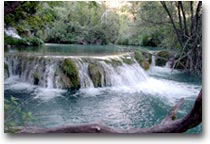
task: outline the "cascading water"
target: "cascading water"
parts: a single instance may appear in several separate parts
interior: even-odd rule
[[[7,28],[9,29],[4,29],[5,34],[8,36],[10,36],[17,39],[21,39],[21,38],[18,34],[16,29],[12,27]]]
[[[54,78],[55,72],[54,68],[55,70],[55,65],[54,64],[50,65],[47,69],[47,88],[53,88],[54,86],[53,87],[53,83],[55,76]]]
[[[88,69],[89,64],[93,63],[102,68],[100,72],[101,78],[100,84],[102,87],[107,86],[130,86],[135,85],[140,82],[146,80],[148,76],[137,62],[133,59],[130,60],[130,56],[127,58],[133,63],[127,64],[122,60],[128,57],[121,56],[117,56],[109,58],[109,57],[104,59],[92,58],[66,57],[68,58],[40,57],[39,55],[38,57],[28,56],[17,56],[11,55],[13,56],[6,56],[5,63],[8,64],[10,76],[19,75],[22,80],[42,87],[49,88],[65,88],[65,86],[59,83],[59,79],[63,82],[65,78],[65,74],[62,70],[62,66],[64,59],[69,59],[73,60],[77,67],[79,73],[80,83],[81,88],[89,88],[94,87],[93,82],[90,76]],[[116,62],[117,61],[121,65],[113,65],[112,60]]]
[[[152,55],[152,61],[151,66],[155,66],[156,65],[156,61],[155,63],[156,59],[155,55]]]
[[[121,64],[123,65],[115,68],[113,66],[102,61],[101,63],[104,69],[105,73],[105,77],[107,85],[114,86],[130,86],[135,85],[140,82],[145,81],[147,78],[147,76],[143,69],[138,65],[140,64],[135,63],[131,65],[130,65],[123,63]]]
[[[90,88],[94,87],[93,83],[89,76],[88,71],[88,63],[86,62],[82,62],[84,61],[80,58],[76,59],[74,59],[75,62],[79,70],[80,82],[81,88],[92,87]]]
[[[196,96],[201,88],[201,84],[194,84],[189,82],[175,81],[181,72],[174,70],[172,74],[169,68],[155,66],[155,57],[153,56],[151,65],[149,71],[144,71],[131,54],[112,56],[90,57],[68,56],[42,56],[20,55],[6,54],[4,63],[8,65],[9,77],[5,79],[4,88],[5,98],[8,98],[12,95],[27,103],[22,104],[22,110],[31,111],[36,121],[27,125],[42,127],[51,127],[99,122],[109,126],[125,129],[144,127],[149,127],[159,123],[162,119],[180,98],[185,97],[185,102],[182,109],[178,113],[178,117],[183,117],[191,108]],[[66,73],[63,68],[65,60],[72,60],[76,66],[78,72],[80,84],[80,89],[75,91],[67,91],[65,90],[71,88],[72,80]],[[201,124],[195,131],[196,133],[202,130]],[[95,74],[99,77],[92,77],[91,74]],[[95,87],[96,79],[99,87]],[[171,79],[174,75],[175,80]]]

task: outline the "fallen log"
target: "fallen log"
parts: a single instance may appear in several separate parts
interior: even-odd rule
[[[148,128],[138,128],[126,130],[123,130],[109,127],[99,124],[90,124],[74,126],[67,126],[55,128],[39,128],[33,127],[19,128],[19,132],[17,133],[117,133],[140,133],[138,134],[145,133],[179,133],[184,132],[198,125],[202,122],[202,88],[197,98],[191,111],[184,117],[180,119],[174,120],[174,116],[179,108],[180,108],[184,101],[183,97],[175,106],[174,106],[170,112],[163,120],[159,125]]]
[[[180,100],[172,109],[166,117],[162,120],[161,124],[165,124],[170,122],[176,119],[176,114],[177,112],[180,108],[184,102],[184,98],[180,99]]]

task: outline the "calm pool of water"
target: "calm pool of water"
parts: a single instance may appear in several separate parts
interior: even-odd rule
[[[109,45],[80,45],[62,44],[46,44],[40,47],[25,47],[7,48],[6,47],[5,52],[14,53],[31,53],[34,55],[60,55],[79,56],[93,56],[97,55],[98,56],[109,55],[120,54],[124,52],[128,52],[133,51],[136,49],[151,50],[160,50],[161,48],[154,47],[128,46]]]

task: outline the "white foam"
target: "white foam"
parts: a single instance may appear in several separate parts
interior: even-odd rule
[[[4,29],[5,34],[8,36],[10,36],[17,39],[21,39],[21,38],[17,33],[16,29],[11,27],[7,28],[9,29]]]
[[[34,95],[34,99],[39,99],[43,101],[48,101],[55,98],[59,97],[63,97],[63,94],[67,92],[66,90],[57,89],[49,88],[40,88],[40,87],[36,89],[33,94]]]
[[[111,96],[115,94],[126,95],[137,93],[139,93],[139,97],[143,94],[150,95],[156,97],[161,97],[166,99],[166,102],[170,102],[172,104],[176,103],[176,101],[182,98],[195,97],[196,97],[200,90],[201,86],[199,86],[182,82],[178,82],[171,80],[157,79],[153,78],[149,78],[149,79],[143,82],[141,82],[134,86],[118,86],[99,88],[87,88],[79,90],[80,91],[74,95],[81,95],[84,97],[93,97],[104,94],[107,94]]]
[[[182,73],[180,71],[176,70],[172,70],[171,68],[165,67],[155,66],[151,66],[149,70],[147,71],[149,75],[150,74],[154,74],[154,73],[158,75],[159,74],[160,75],[171,74]]]
[[[4,90],[6,90],[11,89],[9,90],[23,91],[23,90],[26,91],[32,91],[34,90],[36,86],[30,84],[25,82],[21,81],[18,76],[12,76],[8,78],[7,78],[4,83],[5,85]]]
[[[153,78],[149,78],[148,80],[138,85],[137,86],[138,89],[141,90],[146,93],[155,95],[156,94],[168,97],[175,98],[185,97],[189,97],[197,95],[200,89],[200,86],[189,84],[181,82],[178,82],[170,80],[166,80],[162,79],[160,80]]]
[[[84,97],[95,97],[102,94],[103,93],[104,93],[105,88],[82,88],[84,89],[80,89],[75,95],[74,93],[74,96],[81,95]]]
[[[54,98],[63,96],[64,93],[68,91],[66,90],[59,89],[47,88],[42,88],[38,86],[33,85],[26,82],[21,81],[21,79],[17,76],[12,76],[7,79],[6,79],[4,83],[5,85],[4,90],[8,90],[21,91],[19,92],[23,91],[27,92],[32,93],[34,99],[39,99],[44,101],[48,101]]]

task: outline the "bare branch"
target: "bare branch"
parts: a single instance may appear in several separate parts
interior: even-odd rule
[[[165,1],[161,1],[161,3],[163,7],[167,13],[171,22],[173,27],[175,31],[179,42],[182,48],[184,45],[182,41],[181,38],[179,31],[176,26],[171,14],[167,6],[166,5]]]
[[[181,100],[175,105],[167,116],[162,120],[161,124],[165,124],[170,122],[176,119],[176,114],[177,112],[183,104],[184,102],[184,98],[181,98],[183,99],[179,99]]]
[[[177,7],[178,11],[179,23],[180,30],[184,29],[182,27],[182,20],[180,8],[180,3],[178,1]]]
[[[191,36],[193,34],[193,30],[194,20],[194,14],[193,5],[193,1],[190,1],[190,5],[191,15],[191,26],[190,30],[191,32]]]
[[[185,11],[183,5],[181,1],[177,2],[181,5],[180,6],[183,18],[184,22],[184,27],[185,35],[188,35],[188,31],[186,19]]]

